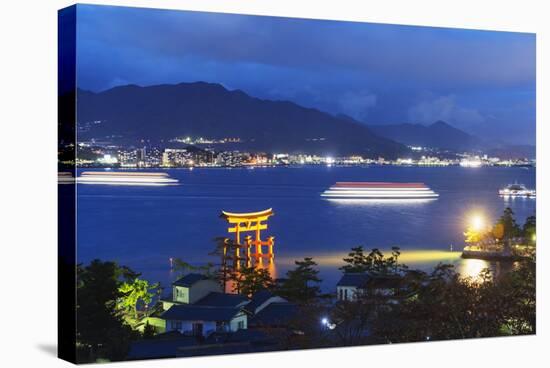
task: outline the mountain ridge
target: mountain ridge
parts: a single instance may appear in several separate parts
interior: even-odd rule
[[[329,155],[361,154],[367,157],[397,157],[408,152],[407,147],[390,139],[378,136],[365,125],[356,121],[343,119],[313,108],[304,107],[290,101],[261,99],[249,95],[241,90],[229,90],[219,84],[202,82],[164,84],[149,86],[128,85],[115,87],[101,92],[78,90],[78,122],[102,122],[92,125],[89,131],[80,133],[84,137],[119,136],[129,140],[149,139],[164,140],[186,135],[214,138],[232,137],[244,139],[246,149],[276,152],[296,152]]]
[[[457,152],[474,150],[481,148],[483,142],[479,138],[455,127],[443,121],[439,120],[431,124],[427,125],[412,123],[391,124],[383,125],[369,125],[372,131],[379,135],[410,146],[421,146],[453,151]]]

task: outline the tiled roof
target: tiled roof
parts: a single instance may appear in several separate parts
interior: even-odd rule
[[[193,305],[211,306],[224,307],[236,307],[242,305],[248,301],[248,298],[242,295],[236,294],[232,294],[217,292],[212,292],[207,295],[195,303]]]
[[[281,303],[274,303],[270,304],[263,309],[254,316],[250,321],[249,325],[264,326],[279,326],[288,324],[292,319],[296,318],[298,311],[298,306],[294,304],[286,302]]]
[[[132,342],[130,348],[127,358],[128,360],[147,359],[155,358],[176,357],[178,356],[178,351],[183,347],[195,346],[199,344],[195,337],[179,335],[179,337],[175,336],[176,332],[169,338],[161,338],[145,339]]]
[[[197,282],[203,280],[208,279],[208,277],[204,275],[195,273],[190,273],[180,278],[174,282],[173,281],[173,285],[180,286],[189,287],[196,283]]]
[[[377,289],[395,289],[399,288],[403,286],[403,278],[396,276],[380,276],[378,277],[374,277],[369,280],[367,284],[371,287]]]
[[[160,318],[166,320],[189,321],[229,321],[238,314],[241,310],[240,308],[228,307],[221,307],[197,305],[178,304],[172,306],[166,311],[160,315]]]
[[[344,287],[348,286],[355,287],[361,287],[363,286],[369,281],[370,277],[368,274],[360,273],[345,273],[337,284],[337,286],[341,286]]]
[[[250,303],[247,304],[245,308],[248,311],[254,313],[256,309],[257,308],[264,303],[269,299],[275,296],[273,293],[267,290],[263,290],[256,292],[252,297]]]

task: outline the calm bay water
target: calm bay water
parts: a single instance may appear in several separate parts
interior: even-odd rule
[[[463,231],[472,213],[481,213],[492,223],[508,205],[513,209],[520,224],[527,216],[535,214],[535,199],[504,199],[498,197],[498,188],[517,181],[535,189],[535,168],[472,168],[450,167],[432,168],[377,166],[369,167],[317,167],[234,169],[183,169],[163,170],[180,180],[181,185],[164,187],[138,187],[87,185],[78,185],[78,261],[86,263],[95,258],[116,261],[142,273],[144,278],[167,285],[175,276],[170,272],[169,257],[178,257],[195,264],[219,261],[208,254],[215,246],[213,238],[226,235],[227,224],[219,217],[220,211],[249,212],[273,208],[276,214],[269,221],[269,229],[264,234],[276,236],[274,275],[281,277],[292,266],[293,260],[311,256],[319,263],[324,290],[333,290],[340,275],[341,258],[354,246],[362,245],[366,248],[388,249],[398,245],[403,251],[402,261],[411,266],[427,270],[439,262],[453,262],[463,274],[474,275],[487,265],[498,271],[501,265],[474,260],[463,260],[459,258],[463,243]],[[438,200],[426,202],[335,202],[320,198],[320,194],[337,181],[375,181],[424,182],[440,195]]]

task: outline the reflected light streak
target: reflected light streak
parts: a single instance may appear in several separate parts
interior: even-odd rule
[[[121,185],[127,186],[131,185],[146,186],[158,186],[177,185],[179,181],[176,179],[171,178],[165,173],[155,173],[141,172],[137,173],[133,172],[84,172],[81,176],[77,178],[77,182],[81,184]]]
[[[460,266],[458,268],[458,272],[462,275],[467,277],[471,277],[475,281],[479,281],[479,278],[481,271],[489,266],[489,262],[484,260],[474,259],[464,259]]]
[[[401,250],[401,254],[398,262],[410,265],[429,263],[433,263],[436,264],[440,262],[444,263],[446,262],[451,263],[461,259],[461,252],[438,250]],[[339,267],[344,265],[343,258],[348,256],[348,251],[345,252],[318,254],[313,255],[313,259],[320,265],[324,266]],[[282,265],[293,265],[295,260],[302,258],[298,255],[294,257],[289,256],[285,257],[278,257],[276,262]],[[380,251],[386,256],[391,255],[391,249],[381,249]],[[369,253],[371,249],[364,249],[365,254]]]
[[[384,187],[380,186],[380,187],[367,188],[369,192],[388,192],[386,191],[395,192],[416,192],[414,193],[423,192],[431,192],[430,188],[425,188],[405,187],[401,188],[395,187]],[[361,188],[360,186],[340,187],[336,186],[332,186],[329,190],[333,192],[346,192],[357,191],[364,192],[366,188]]]
[[[366,198],[373,197],[371,198],[384,197],[411,198],[417,197],[421,198],[428,197],[437,197],[438,195],[434,193],[429,192],[407,191],[385,191],[369,192],[369,193],[362,191],[341,191],[337,192],[333,191],[327,191],[321,195],[324,197],[345,197],[360,198],[364,197]]]
[[[274,280],[278,278],[277,269],[274,261],[272,262],[266,261],[268,262],[261,262],[259,261],[251,266],[258,269],[264,269],[268,271],[271,278]],[[237,284],[236,284],[235,280],[230,279],[228,275],[228,280],[226,281],[225,288],[225,293],[236,293],[236,288]],[[237,269],[236,273],[238,276],[239,272]]]
[[[436,198],[387,198],[383,199],[377,198],[325,198],[327,201],[340,204],[355,205],[362,205],[385,204],[423,204],[431,202],[437,200]]]
[[[75,182],[75,178],[72,174],[71,172],[58,172],[58,184],[74,184]]]
[[[94,182],[88,181],[83,181],[79,180],[77,181],[79,184],[94,185],[100,185],[121,186],[163,186],[178,185],[175,183],[155,183],[133,182],[123,182],[101,181]]]
[[[118,172],[114,171],[102,172],[98,172],[95,171],[91,172],[83,172],[81,176],[98,176],[117,177],[115,176],[124,177],[146,177],[163,178],[167,178],[169,177],[167,173],[162,173],[140,172]]]
[[[439,197],[439,195],[433,191],[423,183],[402,183],[380,182],[338,182],[322,193],[320,197],[325,197],[341,199],[426,199]]]
[[[274,280],[278,278],[277,273],[276,263],[275,260],[271,262],[266,262],[263,264],[258,266],[268,271],[272,279]]]

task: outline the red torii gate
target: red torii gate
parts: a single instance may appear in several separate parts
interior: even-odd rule
[[[272,263],[274,256],[273,246],[275,238],[271,235],[265,241],[261,239],[261,231],[268,228],[267,219],[275,214],[271,208],[265,210],[251,213],[234,213],[222,211],[220,217],[225,219],[231,225],[228,229],[228,233],[235,233],[235,258],[237,265],[244,259],[249,267],[252,259],[260,263],[263,263],[263,258],[267,258]],[[245,236],[244,240],[241,244],[241,233],[248,233],[255,232],[254,240],[250,235]],[[242,248],[246,252],[243,258],[240,253]],[[263,246],[267,246],[267,253],[264,253]],[[255,253],[252,253],[252,246],[255,246]]]

